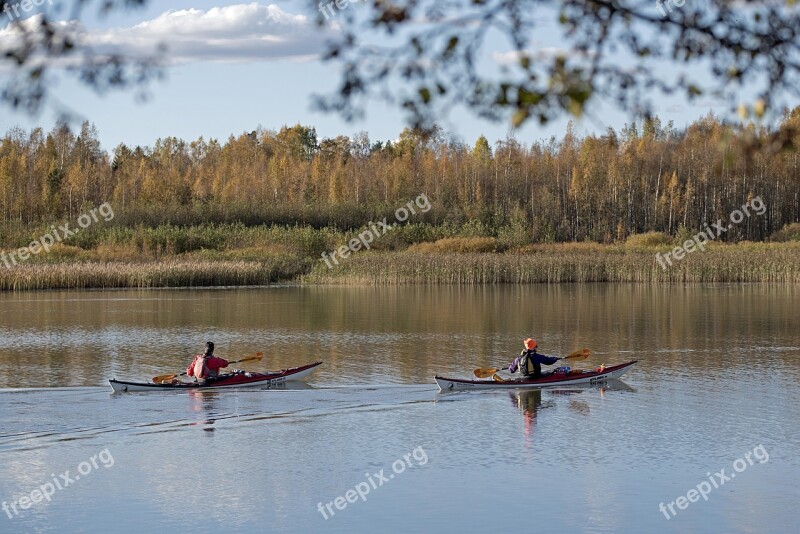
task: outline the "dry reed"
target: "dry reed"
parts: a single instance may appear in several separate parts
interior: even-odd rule
[[[310,284],[394,285],[401,284],[468,284],[596,282],[683,283],[745,282],[800,283],[800,246],[756,245],[722,245],[693,253],[664,270],[656,263],[654,251],[627,251],[611,246],[606,252],[563,250],[557,245],[533,253],[477,254],[367,253],[353,256],[334,269],[316,267],[302,280]]]
[[[102,262],[98,263],[74,262],[21,265],[10,269],[0,268],[0,290],[78,289],[101,288],[140,288],[262,285],[275,281],[276,273],[274,269],[258,262],[236,261],[172,261],[142,263]]]
[[[0,266],[0,290],[186,287],[263,285],[279,281],[298,280],[308,284],[385,285],[419,284],[506,284],[593,282],[689,283],[742,282],[800,283],[800,242],[783,243],[744,243],[736,245],[713,244],[704,251],[697,251],[663,271],[656,261],[655,253],[668,251],[665,247],[635,248],[578,243],[532,245],[508,253],[436,252],[385,252],[365,251],[354,254],[330,270],[317,258],[301,257],[258,248],[220,253],[212,251],[168,259],[145,261],[106,261],[65,258],[55,262],[26,263],[9,269]]]

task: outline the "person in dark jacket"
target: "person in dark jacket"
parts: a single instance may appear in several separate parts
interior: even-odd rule
[[[518,370],[524,376],[528,378],[540,378],[542,375],[541,365],[554,365],[560,358],[543,355],[537,352],[537,344],[534,339],[529,338],[524,341],[524,348],[519,357],[516,358],[509,367],[509,372],[514,373]]]

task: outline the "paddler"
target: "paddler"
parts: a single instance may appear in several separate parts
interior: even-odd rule
[[[211,379],[216,379],[219,375],[219,370],[228,366],[228,361],[219,357],[213,356],[214,346],[214,342],[206,342],[204,353],[196,355],[194,359],[187,368],[186,373],[188,376],[193,377],[197,380],[205,381]]]
[[[526,377],[539,378],[542,376],[542,372],[541,365],[553,365],[558,361],[558,357],[553,357],[540,354],[536,351],[537,343],[533,338],[524,339],[524,348],[519,357],[514,360],[508,368],[509,372],[514,373],[518,371]]]

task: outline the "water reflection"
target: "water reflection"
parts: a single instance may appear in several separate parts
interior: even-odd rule
[[[181,368],[197,349],[198,340],[215,338],[220,355],[232,358],[258,350],[265,352],[263,364],[249,363],[242,368],[253,371],[299,365],[321,359],[327,364],[311,380],[318,383],[426,384],[434,374],[458,375],[473,367],[491,367],[517,352],[520,337],[531,334],[547,342],[549,352],[563,355],[582,345],[592,348],[597,361],[608,365],[636,357],[643,372],[655,363],[662,371],[699,374],[749,370],[754,352],[776,371],[800,374],[795,358],[800,352],[795,334],[800,328],[800,300],[795,287],[761,285],[662,287],[636,285],[588,284],[578,285],[462,288],[444,287],[360,288],[281,288],[241,290],[49,292],[0,295],[0,388],[104,385],[109,377],[137,380]],[[133,339],[148,339],[144,346],[132,347]],[[441,350],[449,346],[470,347],[465,351]]]
[[[560,397],[569,397],[568,409],[575,414],[586,416],[591,413],[591,404],[587,399],[573,398],[578,395],[591,394],[597,394],[601,400],[605,398],[606,392],[613,391],[636,392],[636,389],[620,380],[610,380],[602,384],[579,384],[564,388],[554,388],[519,390],[513,390],[508,393],[512,403],[523,417],[524,425],[524,435],[526,439],[526,446],[533,442],[533,432],[538,420],[541,411],[556,406]]]
[[[190,390],[187,396],[189,403],[187,412],[201,417],[194,422],[190,423],[191,426],[198,426],[203,425],[203,431],[212,432],[215,430],[210,426],[215,423],[217,414],[216,409],[219,392],[214,390]]]
[[[510,396],[512,403],[522,415],[524,420],[524,434],[526,438],[526,446],[532,442],[534,427],[537,421],[537,417],[540,410],[555,406],[554,401],[542,402],[542,389],[534,389],[532,390],[523,390],[510,392]]]

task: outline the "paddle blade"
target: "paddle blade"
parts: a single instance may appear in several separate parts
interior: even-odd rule
[[[264,354],[263,352],[257,352],[252,355],[236,361],[237,362],[230,362],[233,363],[238,363],[250,361],[259,361],[263,358]]]
[[[170,382],[176,378],[178,374],[170,374],[168,375],[163,375],[157,376],[152,378],[152,382],[156,384],[159,384],[163,382]]]
[[[479,368],[474,370],[474,375],[479,378],[488,378],[492,376],[500,370],[496,368]]]
[[[590,351],[588,348],[584,348],[575,351],[563,358],[566,359],[587,359],[590,355]]]

